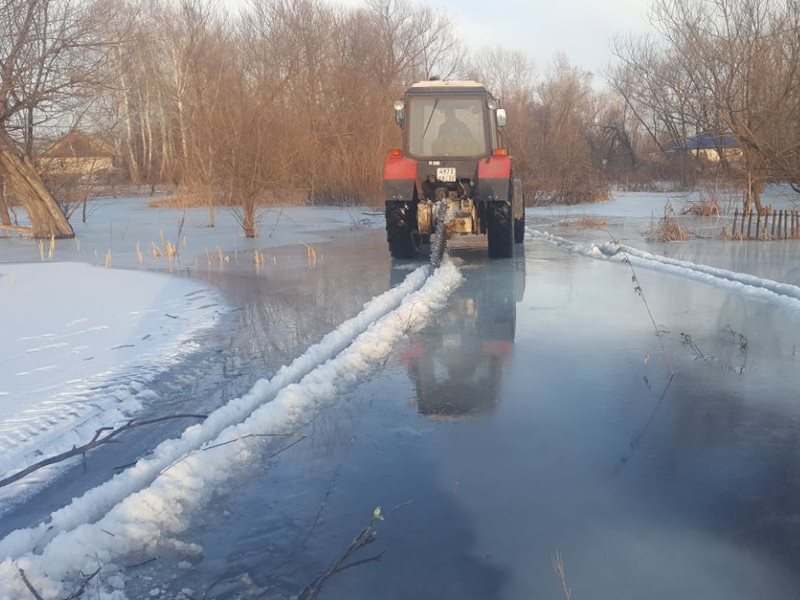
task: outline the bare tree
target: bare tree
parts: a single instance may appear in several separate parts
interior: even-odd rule
[[[794,0],[780,2],[768,0],[660,0],[654,5],[651,21],[658,31],[658,37],[622,38],[615,40],[615,54],[618,61],[609,78],[611,84],[622,96],[663,151],[675,151],[684,156],[683,145],[688,137],[706,132],[722,140],[725,135],[736,137],[742,158],[725,164],[725,153],[719,152],[730,175],[740,182],[744,191],[744,209],[749,210],[752,201],[761,212],[760,194],[766,182],[780,179],[796,183],[800,178],[800,144],[797,109],[800,98],[800,4]]]
[[[31,159],[34,146],[34,134],[36,127],[46,121],[55,119],[77,101],[96,90],[100,83],[109,41],[98,24],[109,17],[110,5],[99,2],[78,2],[70,0],[6,0],[0,7],[0,67],[2,74],[0,85],[0,171],[9,188],[26,209],[32,224],[32,234],[37,237],[73,237],[74,233],[65,216],[39,177]],[[17,146],[14,137],[22,140],[22,152]]]

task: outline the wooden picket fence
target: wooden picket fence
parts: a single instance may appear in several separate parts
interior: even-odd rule
[[[731,238],[743,240],[795,239],[800,238],[800,211],[794,210],[781,210],[770,213],[760,214],[752,210],[746,213],[743,210],[740,214],[737,208],[734,213],[733,225],[731,231]]]

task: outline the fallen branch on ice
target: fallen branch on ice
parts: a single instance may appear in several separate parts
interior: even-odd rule
[[[92,449],[111,442],[121,434],[132,429],[165,421],[184,418],[205,419],[208,415],[190,414],[179,414],[138,421],[132,420],[119,428],[109,427],[99,428],[91,440],[82,446],[74,447],[70,450],[44,459],[25,468],[5,478],[0,481],[0,488],[14,483],[43,468],[83,454]]]
[[[565,600],[571,600],[572,596],[572,591],[568,584],[564,565],[559,552],[556,552],[553,558],[552,562],[554,570],[558,576],[560,581],[561,587]]]
[[[287,433],[252,433],[229,440],[208,446],[205,446],[195,451],[186,454],[169,465],[162,470],[161,474],[165,473],[184,460],[198,453],[221,447],[230,444],[252,438],[279,437],[297,437],[297,439],[283,447],[281,449],[267,457],[268,460],[287,450],[307,437],[306,435],[300,432],[289,432]]]
[[[19,567],[19,573],[24,583],[28,590],[29,590],[36,600],[44,600],[28,579],[23,569]]]
[[[377,521],[382,521],[399,509],[413,502],[413,500],[408,500],[397,505],[384,515],[380,506],[375,508],[367,525],[353,540],[345,551],[330,565],[326,571],[305,588],[297,595],[298,600],[310,600],[317,598],[324,582],[329,578],[345,570],[368,563],[380,560],[384,554],[384,550],[375,555],[363,559],[347,562],[354,553],[373,542],[377,537],[377,532],[373,526]]]
[[[631,280],[634,285],[634,290],[641,299],[643,303],[659,343],[664,360],[670,375],[674,375],[675,372],[663,341],[663,331],[658,327],[646,298],[636,271],[625,249],[609,230],[603,230],[608,234],[623,256],[623,261],[630,268],[631,274]]]
[[[375,541],[378,532],[372,527],[377,521],[384,520],[379,506],[373,512],[368,523],[354,539],[343,553],[329,566],[327,570],[318,577],[298,595],[298,600],[312,600],[319,595],[322,585],[327,579],[344,570],[362,564],[379,560],[383,556],[384,551],[374,556],[344,564],[357,551]]]
[[[99,574],[101,569],[99,568],[89,575],[85,575],[79,586],[71,593],[63,600],[78,600],[83,594],[87,586],[92,579]],[[37,600],[44,600],[43,598],[29,580],[26,575],[23,569],[19,567],[18,571],[25,585],[34,597]]]

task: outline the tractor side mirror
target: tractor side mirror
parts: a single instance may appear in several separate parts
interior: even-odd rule
[[[396,124],[403,128],[405,123],[405,119],[404,102],[401,100],[394,102],[395,118]]]
[[[507,114],[505,109],[499,108],[496,111],[496,118],[498,127],[502,128],[507,125]]]

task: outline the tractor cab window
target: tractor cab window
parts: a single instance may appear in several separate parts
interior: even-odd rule
[[[486,153],[486,137],[484,123],[484,113],[485,99],[480,96],[439,97],[433,96],[416,96],[409,99],[407,130],[409,154],[420,157],[475,157]]]

